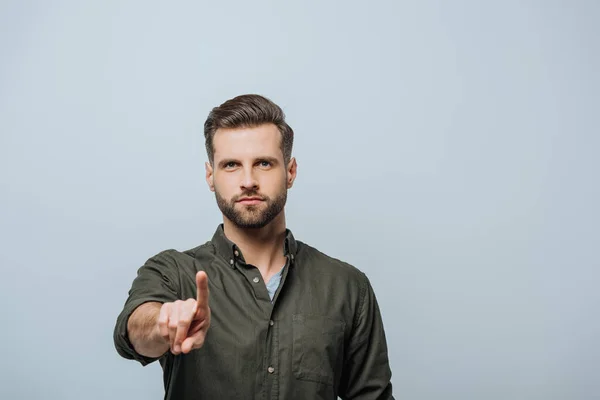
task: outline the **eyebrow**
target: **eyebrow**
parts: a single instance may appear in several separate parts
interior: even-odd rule
[[[267,161],[274,165],[278,164],[279,162],[277,158],[269,156],[262,156],[260,157],[256,157],[255,162]],[[232,158],[228,158],[221,160],[218,164],[219,167],[222,168],[226,165],[231,162],[236,163],[241,163],[238,159]]]
[[[220,167],[222,167],[231,162],[240,162],[234,159],[224,159],[218,162],[220,163],[216,164]]]
[[[265,157],[259,157],[258,156],[257,161],[267,161],[273,164],[274,165],[278,163],[278,159],[274,157],[267,156]]]

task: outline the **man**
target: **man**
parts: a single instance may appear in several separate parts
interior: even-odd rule
[[[210,241],[187,251],[166,250],[151,258],[139,269],[115,328],[114,341],[120,356],[138,361],[144,366],[158,359],[164,371],[165,399],[191,400],[260,399],[310,400],[331,399],[393,399],[385,334],[376,298],[367,277],[355,267],[326,255],[295,238],[286,226],[284,207],[297,173],[296,159],[292,157],[293,133],[280,107],[261,95],[241,95],[211,110],[204,126],[207,153],[206,180],[223,215],[223,220]]]

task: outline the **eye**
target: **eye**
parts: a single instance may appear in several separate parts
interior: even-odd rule
[[[261,160],[260,162],[259,160],[258,166],[262,168],[268,168],[272,167],[272,163],[269,161],[265,160]]]
[[[229,169],[234,168],[237,164],[237,163],[233,161],[230,161],[224,164],[224,168]]]

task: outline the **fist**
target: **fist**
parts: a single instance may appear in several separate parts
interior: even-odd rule
[[[208,278],[205,272],[201,271],[196,274],[197,295],[197,299],[178,300],[174,302],[164,303],[161,308],[157,322],[159,332],[163,339],[169,343],[171,352],[176,355],[182,353],[187,354],[193,349],[197,349],[203,346],[207,331],[210,325],[210,310],[208,302],[209,298]]]

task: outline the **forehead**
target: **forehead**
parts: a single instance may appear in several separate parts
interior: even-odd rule
[[[226,129],[219,128],[216,132],[213,139],[213,150],[215,159],[232,158],[242,158],[266,156],[278,157],[282,157],[281,146],[281,134],[278,129],[274,124],[266,124],[255,127]]]

